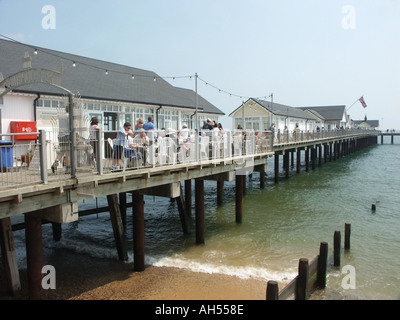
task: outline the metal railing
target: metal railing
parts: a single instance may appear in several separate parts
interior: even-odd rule
[[[306,132],[302,131],[280,132],[262,131],[258,133],[254,130],[200,131],[190,130],[188,137],[183,137],[179,131],[163,131],[145,132],[150,141],[144,144],[139,138],[140,132],[135,132],[135,139],[116,140],[117,131],[107,131],[97,130],[95,139],[89,139],[88,128],[76,128],[74,136],[68,135],[60,140],[58,130],[54,129],[47,131],[41,130],[37,133],[29,133],[30,136],[35,135],[37,139],[24,141],[24,136],[29,134],[1,134],[0,147],[1,154],[0,163],[0,190],[10,188],[20,187],[25,185],[46,184],[50,181],[63,180],[81,175],[96,175],[111,174],[116,171],[126,171],[147,168],[164,167],[182,164],[222,162],[226,164],[251,158],[273,155],[274,149],[289,144],[321,140],[338,137],[349,137],[362,134],[379,135],[379,131],[360,130],[342,130]]]

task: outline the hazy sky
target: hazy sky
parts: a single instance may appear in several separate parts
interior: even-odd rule
[[[24,43],[153,71],[162,77],[199,76],[198,93],[215,105],[228,115],[249,97],[264,97],[273,93],[275,102],[295,106],[346,105],[353,120],[362,120],[366,115],[369,120],[380,120],[381,129],[392,128],[400,129],[400,0],[245,0],[135,0],[93,1],[57,0],[0,0],[0,34]],[[195,82],[186,78],[174,80],[166,79],[175,85],[195,90]],[[367,106],[365,110],[359,102],[349,107],[363,95]],[[224,116],[223,125],[231,127],[231,119]]]

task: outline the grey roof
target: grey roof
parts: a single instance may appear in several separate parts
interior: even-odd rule
[[[297,108],[303,110],[308,110],[311,112],[316,112],[322,116],[325,121],[340,121],[343,119],[343,115],[345,111],[345,105],[337,105],[335,106],[309,106],[301,107]]]
[[[325,120],[325,118],[319,113],[315,110],[307,109],[303,111],[305,111],[308,112],[314,116],[318,119]]]
[[[0,71],[5,78],[22,70],[22,62],[25,52],[29,52],[32,59],[32,68],[38,68],[55,70],[57,63],[62,62],[61,86],[75,93],[79,93],[82,98],[125,102],[187,108],[195,108],[195,90],[179,88],[173,86],[154,72],[104,61],[89,58],[11,41],[0,39]],[[41,84],[24,86],[13,91],[34,93],[63,95],[63,91],[53,86]],[[199,95],[199,108],[203,108],[203,112],[214,114],[225,115],[222,111]],[[34,48],[38,49],[38,54],[34,55]],[[76,67],[72,67],[72,62],[76,62]],[[104,73],[108,69],[108,76]]]
[[[367,124],[371,127],[375,128],[379,127],[379,120],[352,120],[354,124],[359,125],[363,124],[361,123],[365,123]]]
[[[274,102],[257,99],[250,98],[250,99],[246,101],[245,103],[247,103],[247,101],[252,100],[268,111],[275,115],[280,116],[288,116],[293,118],[306,119],[314,119],[310,115],[301,110],[300,109],[285,105]],[[239,109],[240,109],[242,105],[230,114],[231,115]]]

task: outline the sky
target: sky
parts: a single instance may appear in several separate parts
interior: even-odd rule
[[[305,106],[345,105],[352,120],[379,120],[381,129],[400,129],[400,0],[165,0],[116,0],[112,1],[64,0],[0,0],[0,37],[4,36],[29,45],[46,48],[152,71],[176,86],[196,90],[195,78],[190,76],[198,75],[197,92],[227,115],[220,120],[225,127],[232,128],[231,113],[250,97],[267,99],[272,93],[274,102],[294,107]],[[362,95],[367,105],[365,109],[358,100]]]

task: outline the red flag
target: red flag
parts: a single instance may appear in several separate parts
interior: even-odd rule
[[[363,97],[363,95],[359,100],[363,107],[366,108],[367,106]]]

